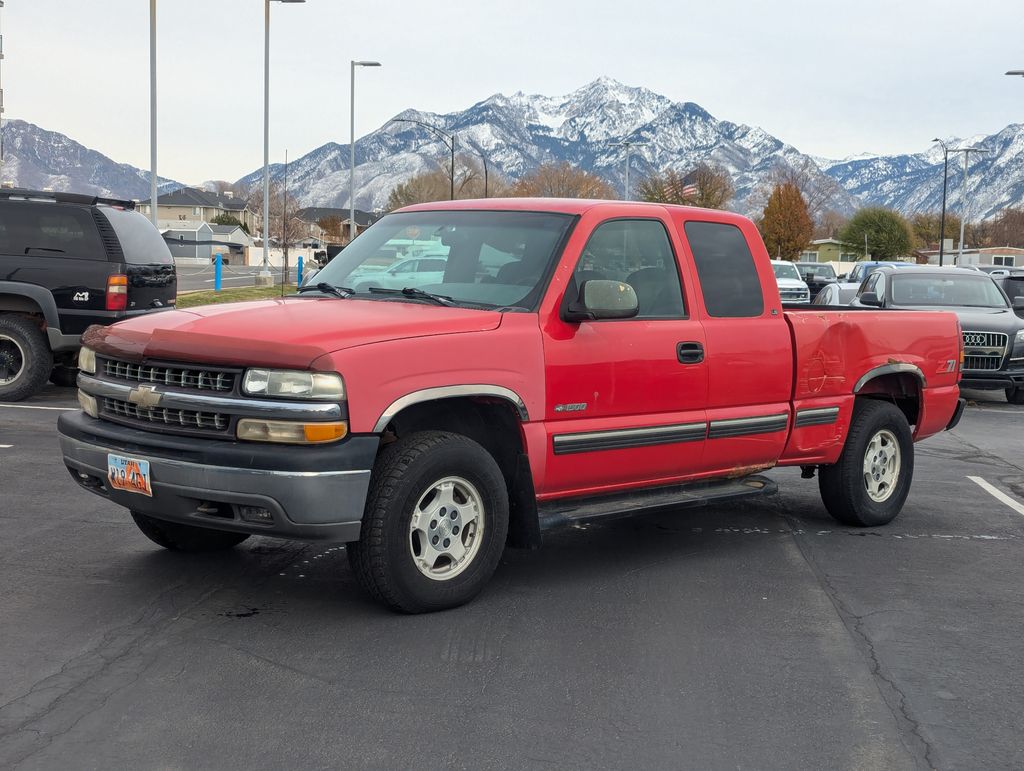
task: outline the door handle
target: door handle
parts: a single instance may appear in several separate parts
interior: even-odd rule
[[[704,348],[702,344],[698,342],[681,342],[677,344],[677,358],[680,363],[688,364],[701,363],[704,359]]]

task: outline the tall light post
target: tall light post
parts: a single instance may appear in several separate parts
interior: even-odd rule
[[[480,157],[482,161],[484,176],[484,198],[489,198],[488,181],[489,176],[488,169],[487,157],[479,145],[472,145],[471,143],[470,147],[475,150]]]
[[[269,95],[270,91],[269,82],[270,64],[270,10],[271,2],[290,3],[303,3],[307,0],[265,0],[265,50],[264,73],[264,154],[263,177],[263,220],[262,224],[263,248],[263,267],[257,279],[257,285],[272,285],[273,279],[269,267],[269,236],[268,232],[270,220],[269,211],[270,194],[269,189]]]
[[[644,142],[628,140],[623,140],[625,141],[614,143],[618,146],[625,148],[625,162],[624,185],[624,194],[623,199],[627,201],[630,200],[630,191],[629,178],[631,151],[633,147],[647,146],[649,142]]]
[[[365,61],[351,60],[350,65],[350,94],[351,98],[350,109],[350,243],[356,236],[355,205],[355,122],[354,118],[355,100],[355,72],[357,67],[380,67],[382,63],[374,61]]]
[[[970,153],[984,153],[989,152],[985,149],[972,147],[970,148],[955,148],[949,152],[962,152],[964,157],[963,178],[962,209],[958,249],[955,265],[961,265],[965,227],[968,216],[969,205],[967,196],[968,192],[968,170]]]
[[[151,149],[151,178],[150,217],[153,224],[158,228],[158,187],[157,164],[157,88],[156,71],[157,67],[156,50],[157,39],[156,34],[156,0],[150,0],[150,117],[151,129],[150,133]]]
[[[948,162],[949,150],[946,144],[940,138],[934,138],[932,142],[938,142],[943,149],[944,161],[942,204],[940,220],[939,266],[943,266],[944,262],[944,230],[946,213],[947,195],[948,171]]]
[[[0,172],[2,172],[2,168],[4,157],[4,149],[2,133],[4,105],[3,100],[2,78],[0,78]],[[0,62],[4,59],[3,49],[3,39],[2,32],[0,32]],[[0,9],[4,8],[4,1],[0,0]]]
[[[456,140],[455,135],[444,131],[436,127],[426,123],[412,119],[393,119],[389,122],[403,122],[416,124],[429,130],[442,137],[445,141],[445,145],[449,148],[451,156],[451,171],[450,200],[454,200],[455,157]]]

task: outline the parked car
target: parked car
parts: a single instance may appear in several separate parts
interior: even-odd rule
[[[857,293],[858,285],[846,283],[835,283],[824,286],[815,298],[812,304],[819,305],[834,305],[838,306],[847,305],[851,302]]]
[[[135,210],[132,202],[81,195],[4,188],[0,193],[0,400],[17,401],[31,396],[44,386],[48,378],[58,385],[73,385],[77,372],[75,368],[82,333],[92,324],[105,324],[171,308],[176,303],[176,271],[168,246],[151,222]]]
[[[913,271],[900,271],[890,267],[877,270],[865,281],[852,306],[913,310],[947,310],[956,313],[962,327],[964,350],[962,386],[970,388],[1005,390],[1007,400],[1016,404],[1024,404],[1024,321],[1016,315],[1007,298],[991,277],[982,273],[955,268],[922,267]],[[1016,309],[1024,309],[1024,299],[1014,300]]]
[[[400,260],[384,270],[370,273],[362,273],[353,278],[354,290],[361,292],[366,291],[371,287],[400,289],[407,286],[423,283],[437,283],[443,280],[447,257],[443,255],[428,255],[426,256]]]
[[[1003,291],[1015,312],[1020,317],[1024,317],[1024,273],[997,277],[996,282]]]
[[[970,266],[964,265],[963,267],[970,267],[986,273],[994,278],[1012,275],[1024,275],[1024,269],[1011,266],[989,265],[984,265]]]
[[[855,284],[858,288],[869,275],[880,268],[887,268],[902,269],[920,267],[915,263],[911,263],[900,261],[862,261],[857,263],[844,280],[845,283]]]
[[[830,263],[798,262],[794,263],[810,292],[810,300],[814,299],[824,286],[837,281],[837,276],[833,267]]]
[[[781,298],[784,303],[806,303],[810,302],[809,290],[793,262],[782,260],[772,260],[771,262]]]
[[[549,199],[490,199],[421,204],[385,216],[358,237],[299,296],[174,312],[89,330],[79,383],[81,412],[62,413],[57,422],[63,460],[82,488],[127,508],[143,534],[160,546],[178,551],[227,549],[253,535],[345,543],[354,574],[375,598],[402,612],[421,612],[453,607],[477,595],[494,571],[506,545],[539,546],[544,531],[654,507],[677,507],[772,493],[776,483],[757,472],[782,465],[817,473],[824,506],[840,523],[878,527],[896,518],[910,490],[915,442],[955,425],[964,409],[958,387],[961,341],[954,315],[782,306],[768,254],[752,221],[735,213],[655,204]],[[443,281],[414,272],[404,288],[352,294],[352,275],[410,231],[435,234],[450,248]],[[480,268],[485,249],[513,256],[492,277]]]

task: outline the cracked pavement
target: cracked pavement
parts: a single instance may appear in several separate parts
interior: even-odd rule
[[[0,468],[0,737],[1,768],[398,768],[424,765],[479,769],[516,767],[617,768],[623,767],[909,769],[1021,768],[1024,762],[1019,730],[1024,715],[1021,588],[1024,577],[1024,518],[966,479],[978,475],[1018,500],[1024,500],[1024,457],[1020,453],[1024,411],[983,393],[968,393],[975,400],[958,429],[918,445],[915,483],[903,515],[889,527],[863,532],[835,524],[821,508],[816,483],[799,479],[799,470],[774,470],[781,494],[740,504],[645,516],[556,534],[537,552],[508,551],[489,589],[468,607],[430,616],[401,617],[380,609],[358,591],[341,547],[252,539],[228,554],[187,556],[163,552],[143,537],[120,508],[78,489],[60,463],[53,410],[1,408]],[[52,388],[27,404],[37,407],[73,406],[73,391]]]

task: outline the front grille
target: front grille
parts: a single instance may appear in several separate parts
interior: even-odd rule
[[[782,300],[801,301],[809,299],[809,293],[807,290],[791,289],[780,289],[780,296]]]
[[[1008,339],[1008,335],[1003,333],[980,332],[972,331],[965,331],[963,334],[963,340],[965,348],[985,347],[994,348],[1001,348],[1004,353]]]
[[[229,393],[234,390],[237,372],[178,365],[161,365],[157,366],[107,359],[103,363],[105,376],[113,379],[134,382],[158,384],[193,390]]]
[[[964,371],[998,371],[1001,367],[1006,351],[1008,340],[1008,335],[1004,333],[999,333],[975,331],[963,331],[963,340],[965,355],[963,367]]]
[[[105,397],[102,401],[102,408],[104,415],[124,422],[143,424],[148,426],[154,424],[193,431],[200,431],[207,434],[225,434],[230,426],[230,416],[222,413],[163,408],[159,407],[153,408],[142,407],[126,401]]]

